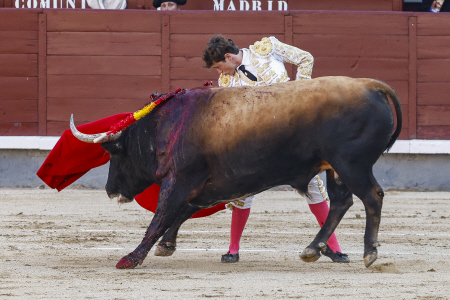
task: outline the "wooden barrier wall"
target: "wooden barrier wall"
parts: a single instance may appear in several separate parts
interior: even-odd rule
[[[201,52],[212,34],[221,33],[243,48],[265,36],[272,35],[280,40],[311,52],[315,58],[313,77],[336,75],[377,78],[386,82],[396,89],[400,97],[404,115],[402,139],[450,139],[450,49],[450,14],[378,12],[326,12],[300,11],[278,12],[182,12],[166,13],[134,10],[120,11],[84,11],[78,10],[0,9],[0,121],[0,135],[59,135],[67,128],[70,114],[75,113],[77,125],[117,113],[136,110],[149,101],[149,95],[155,91],[164,92],[178,88],[190,88],[202,85],[207,80],[217,82],[218,72],[202,68]],[[288,71],[293,74],[293,67],[288,66]]]
[[[403,0],[318,0],[310,1],[288,0],[284,0],[288,5],[288,10],[344,10],[349,11],[353,10],[358,11],[402,11],[403,5]],[[214,10],[215,3],[214,0],[188,0],[186,5],[182,6],[182,10]],[[153,6],[153,0],[127,0],[127,5],[126,9],[145,9],[156,10]],[[26,0],[0,0],[0,8],[5,7],[13,8],[16,7],[16,1],[18,1],[19,7],[27,7],[28,4]],[[217,5],[223,4],[223,10],[227,10],[232,1],[236,10],[240,10],[240,1],[238,0],[215,0]],[[68,6],[65,0],[56,2],[57,7],[53,7],[54,2],[50,1],[51,8],[64,8]],[[260,0],[261,10],[268,10],[269,5],[267,0]],[[73,0],[76,8],[82,8],[82,0]],[[278,10],[278,0],[272,1],[272,10]],[[253,10],[253,0],[247,0],[249,10]],[[85,8],[90,9],[87,3]]]

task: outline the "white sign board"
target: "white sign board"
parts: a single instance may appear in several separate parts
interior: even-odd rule
[[[18,8],[71,8],[76,9],[76,4],[75,6],[76,1],[81,1],[81,8],[85,9],[86,7],[86,0],[15,0],[15,7]]]
[[[288,3],[285,1],[264,1],[242,0],[213,0],[214,4],[214,10],[237,10],[246,11],[250,10],[255,11],[266,10],[270,11],[278,9],[279,11],[288,10]]]

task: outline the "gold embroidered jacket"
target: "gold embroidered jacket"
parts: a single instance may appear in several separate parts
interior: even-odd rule
[[[314,61],[313,57],[310,53],[289,45],[283,43],[271,35],[271,37],[266,37],[250,46],[247,51],[252,65],[256,71],[257,81],[252,81],[245,76],[242,72],[237,69],[233,75],[221,75],[219,78],[219,86],[228,87],[247,85],[259,86],[262,85],[270,85],[274,83],[285,82],[290,80],[287,73],[284,63],[296,64],[297,68],[296,80],[311,79],[312,70]]]

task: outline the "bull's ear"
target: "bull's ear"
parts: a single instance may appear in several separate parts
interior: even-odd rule
[[[101,144],[101,148],[102,146],[108,153],[113,154],[119,154],[124,152],[124,148],[121,142],[119,141],[114,141],[110,142],[106,142]]]

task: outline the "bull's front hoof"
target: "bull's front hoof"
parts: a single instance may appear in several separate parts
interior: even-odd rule
[[[364,261],[366,268],[369,268],[377,258],[377,250],[372,250],[374,251],[371,251],[364,256]]]
[[[121,269],[131,269],[135,268],[138,264],[142,264],[142,261],[137,261],[133,260],[127,256],[125,257],[124,257],[116,264],[116,268]]]
[[[156,248],[154,254],[156,256],[170,256],[176,251],[176,247],[174,246],[168,246],[159,244]]]
[[[306,247],[300,255],[300,258],[305,262],[312,262],[317,261],[320,257],[321,256],[319,251],[315,249],[310,248]]]

